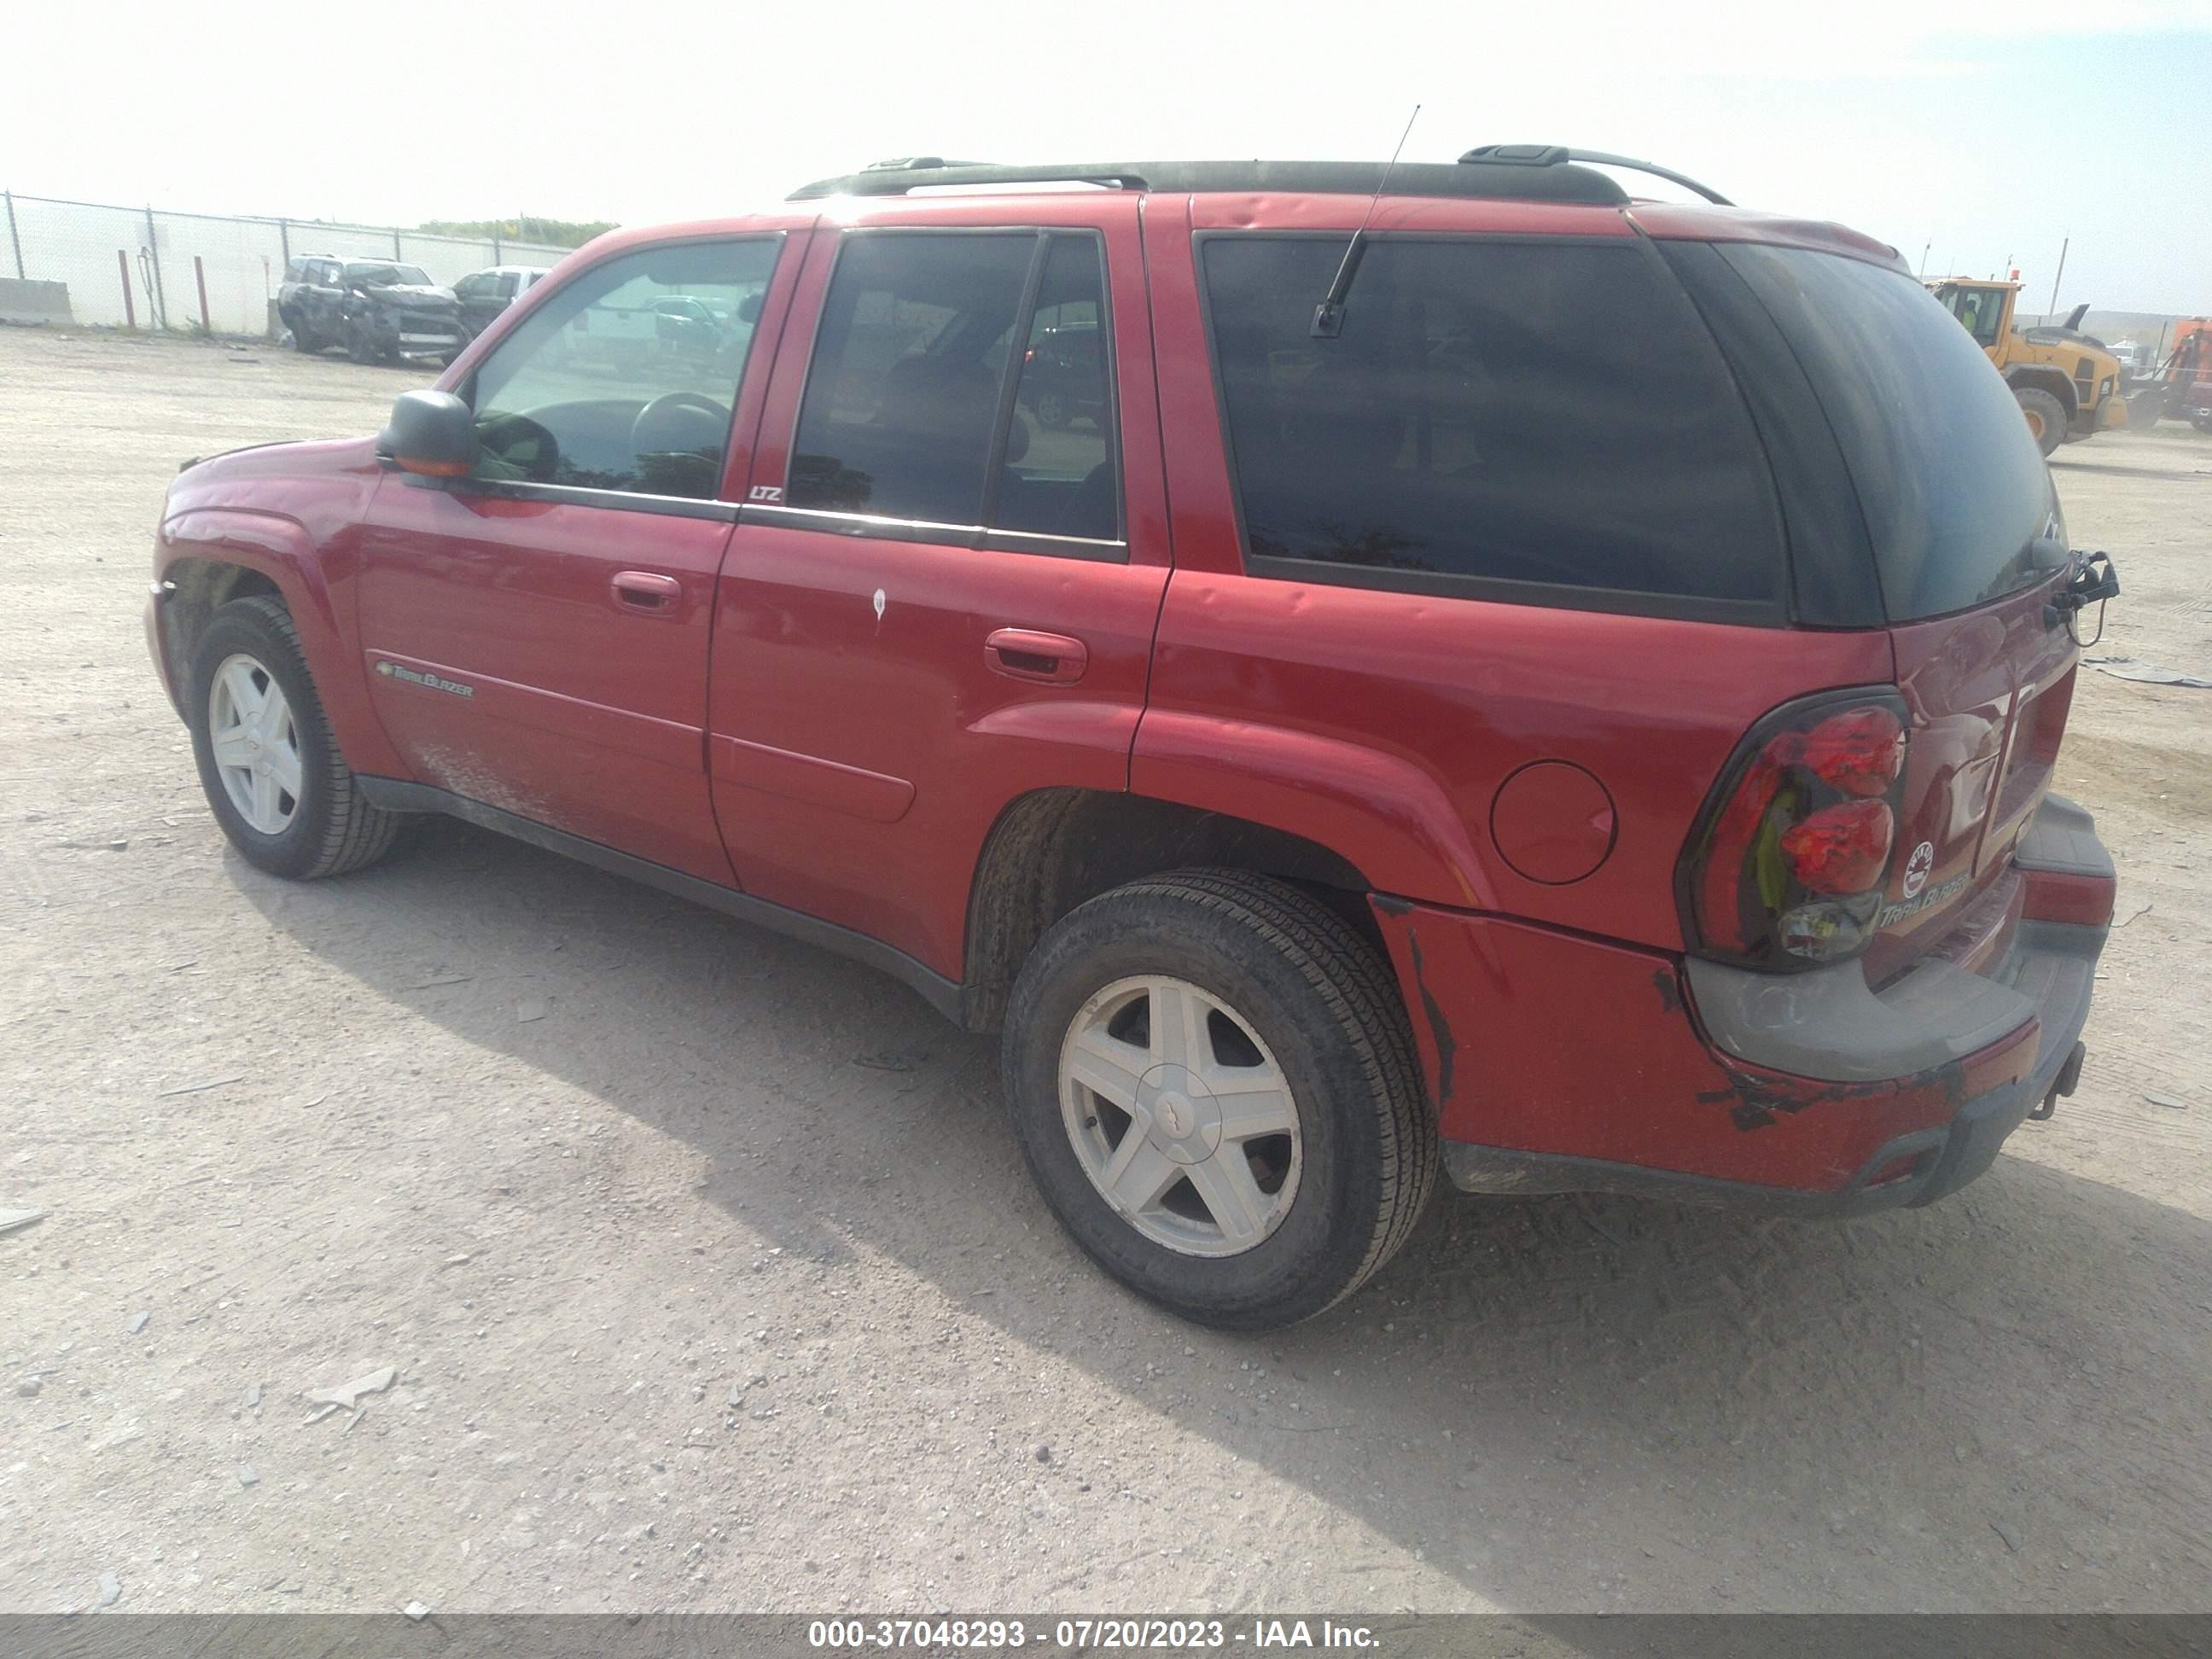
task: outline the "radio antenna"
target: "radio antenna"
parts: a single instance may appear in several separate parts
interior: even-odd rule
[[[1356,272],[1367,228],[1422,106],[1416,102],[1398,143],[1386,166],[1363,220],[1353,234],[1324,300],[1315,309],[1310,331],[1311,338],[1338,338],[1343,324],[1346,301]]]

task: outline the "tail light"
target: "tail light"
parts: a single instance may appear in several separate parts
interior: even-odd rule
[[[1700,954],[1769,970],[1803,969],[1850,958],[1863,950],[1872,936],[1895,848],[1907,744],[1905,705],[1893,689],[1821,694],[1784,706],[1757,724],[1725,769],[1686,849],[1678,880],[1686,937]]]

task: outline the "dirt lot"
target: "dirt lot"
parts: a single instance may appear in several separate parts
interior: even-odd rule
[[[2081,1092],[1957,1200],[1843,1227],[1755,1220],[1619,1200],[1440,1201],[1396,1265],[1335,1315],[1260,1341],[1200,1333],[1127,1297],[1079,1260],[1036,1199],[1000,1117],[994,1054],[874,973],[492,836],[441,823],[373,872],[311,887],[267,879],[225,851],[144,650],[138,615],[161,489],[180,458],[255,441],[370,429],[409,374],[280,354],[0,329],[0,1206],[47,1212],[0,1243],[0,1607],[39,1612],[94,1606],[112,1573],[120,1610],[485,1609],[2163,1609],[2212,1607],[2212,1091],[2203,939],[2212,929],[2212,695],[2081,674],[2063,783],[2096,812],[2123,876]],[[2114,550],[2126,586],[2101,649],[2212,677],[2212,441],[2172,426],[2069,447],[2055,462],[2075,541]],[[397,1383],[317,1422],[302,1395],[389,1365]]]

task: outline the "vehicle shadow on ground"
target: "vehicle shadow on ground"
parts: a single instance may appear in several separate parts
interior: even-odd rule
[[[2187,1213],[2014,1157],[1943,1206],[1845,1225],[1797,1223],[1601,1197],[1437,1202],[1405,1254],[1358,1297],[1304,1327],[1250,1339],[1198,1331],[1124,1294],[1066,1242],[1033,1191],[998,1106],[995,1042],[956,1031],[902,988],[869,969],[466,826],[429,821],[387,864],[346,880],[301,887],[266,879],[229,854],[231,879],[271,923],[373,991],[485,1050],[514,1056],[703,1153],[706,1195],[791,1255],[836,1269],[860,1249],[885,1254],[1012,1338],[1079,1365],[1154,1413],[1308,1491],[1463,1587],[1469,1603],[1527,1608],[2171,1607],[2208,1580],[2189,1468],[2206,1454],[2204,1425],[2163,1419],[2132,1402],[2196,1398],[2212,1333],[2212,1227]],[[1376,1561],[1370,1605],[1394,1606],[1394,1562]],[[1065,1594],[1113,1591],[1111,1565]],[[543,1001],[546,1018],[518,1023],[521,996]]]

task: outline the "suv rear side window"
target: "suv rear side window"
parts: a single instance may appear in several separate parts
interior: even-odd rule
[[[785,499],[790,507],[904,521],[963,532],[984,545],[994,537],[1118,544],[1120,503],[1101,244],[1090,233],[983,232],[848,234],[824,303],[794,442]],[[1067,343],[1079,331],[1083,349]]]
[[[1721,249],[1772,314],[1803,365],[1835,432],[1863,506],[1888,615],[1901,622],[1984,604],[2039,580],[2031,545],[2053,514],[2050,476],[2011,392],[1967,330],[1911,276],[1846,257],[1798,249],[1732,243]]]
[[[1310,323],[1346,250],[1344,238],[1226,234],[1201,242],[1207,305],[1251,568],[1257,574],[1559,604],[1670,611],[1746,616],[1772,611],[1784,591],[1785,555],[1764,459],[1737,390],[1697,314],[1665,269],[1629,242],[1528,243],[1472,239],[1371,239],[1364,248],[1338,338],[1312,338]]]
[[[1007,341],[1018,318],[1036,240],[1030,233],[1005,234],[855,235],[842,246],[811,366],[786,497],[790,505],[955,526],[981,526]]]
[[[1107,540],[1118,534],[1114,434],[1103,321],[1103,275],[1096,245],[1085,238],[1058,237],[1052,241],[1020,365],[1016,392],[1017,422],[1027,423],[1026,442],[1018,457],[1010,447],[994,523],[1005,529]]]

